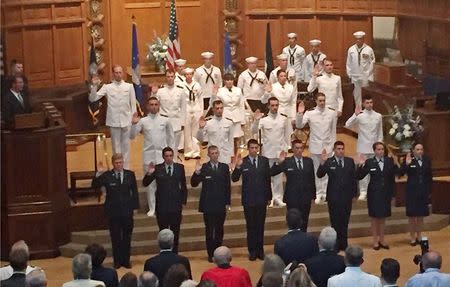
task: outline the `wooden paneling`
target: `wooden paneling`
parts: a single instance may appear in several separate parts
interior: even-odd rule
[[[281,8],[281,0],[246,0],[246,7],[248,12],[276,12],[280,10]]]
[[[283,29],[282,33],[283,39],[283,46],[287,46],[287,33],[294,32],[298,34],[298,43],[308,51],[309,47],[309,41],[317,35],[316,29],[315,22],[313,17],[306,18],[300,18],[302,19],[294,18],[286,18],[282,21]]]
[[[397,4],[398,0],[379,0],[375,1],[371,1],[371,10],[373,14],[380,14],[384,15],[395,14],[397,13]]]
[[[342,2],[343,7],[343,11],[352,13],[355,12],[362,13],[360,12],[367,13],[370,11],[370,5],[369,0],[347,0]]]
[[[323,16],[318,18],[318,22],[319,36],[322,42],[321,47],[322,51],[326,54],[328,58],[332,60],[337,73],[342,74],[343,68],[342,63],[346,60],[343,60],[342,56],[343,48],[341,39],[343,39],[337,35],[343,36],[343,28],[341,18],[336,16]]]
[[[17,1],[11,0],[2,2],[2,25],[5,38],[6,62],[16,59],[23,61],[27,77],[31,88],[49,87],[83,82],[87,75],[87,56],[85,14],[85,0],[55,0]]]
[[[282,4],[282,7],[283,11],[290,12],[288,11],[297,12],[314,12],[315,10],[315,1],[313,0],[284,0]]]
[[[342,1],[340,0],[317,0],[316,3],[317,7],[317,11],[324,12],[337,12],[341,11],[342,7]]]
[[[252,43],[245,46],[246,51],[245,55],[248,56],[252,55],[260,59],[258,65],[264,65],[265,45],[266,25],[270,22],[271,36],[271,40],[272,48],[274,59],[277,54],[281,53],[282,48],[284,43],[283,40],[285,37],[282,32],[281,25],[281,21],[278,19],[253,19],[247,22],[245,33],[245,43]]]

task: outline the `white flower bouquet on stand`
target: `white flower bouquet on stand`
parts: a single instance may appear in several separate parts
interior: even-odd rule
[[[154,39],[152,43],[148,44],[147,43],[148,49],[147,60],[154,63],[156,71],[163,72],[165,71],[165,65],[168,47],[165,43],[167,37],[162,36],[161,38],[157,36],[155,30],[154,33]]]
[[[396,143],[399,147],[402,152],[408,152],[411,148],[414,142],[423,131],[424,130],[422,122],[420,116],[414,116],[414,110],[412,105],[408,105],[408,106],[401,110],[396,106],[394,106],[394,109],[390,116],[389,122],[390,128],[388,134]]]

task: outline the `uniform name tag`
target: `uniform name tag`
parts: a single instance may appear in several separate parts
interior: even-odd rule
[[[376,171],[376,168],[372,168],[372,169],[369,170],[371,171]]]
[[[205,179],[211,179],[213,177],[209,176],[205,176]]]
[[[416,165],[411,165],[410,167],[412,168],[416,168]]]
[[[250,170],[247,168],[242,170],[244,171],[243,172]]]
[[[293,171],[295,169],[291,168],[288,168],[287,171]]]
[[[111,183],[108,185],[112,186],[116,186],[116,183]]]
[[[333,166],[331,167],[330,168],[330,169],[335,170],[337,168]]]

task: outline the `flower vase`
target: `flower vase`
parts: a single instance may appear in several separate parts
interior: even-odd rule
[[[405,140],[400,143],[400,148],[401,152],[402,152],[406,153],[411,151],[412,146],[413,142],[410,140]]]
[[[165,62],[155,62],[155,70],[156,72],[160,72],[164,73],[165,71]]]

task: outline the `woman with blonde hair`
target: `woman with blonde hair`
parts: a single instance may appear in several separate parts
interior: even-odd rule
[[[287,280],[287,282],[286,286],[289,287],[316,287],[316,286],[311,279],[307,271],[307,266],[306,268],[305,264],[301,263],[291,272]]]

